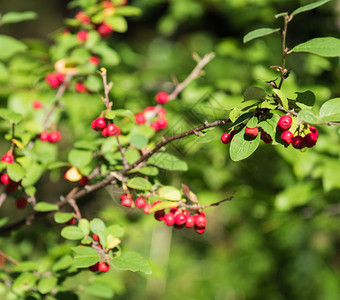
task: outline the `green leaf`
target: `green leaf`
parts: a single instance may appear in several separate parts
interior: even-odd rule
[[[92,151],[87,150],[73,149],[69,152],[68,157],[68,159],[70,163],[74,166],[79,167],[83,167],[87,165],[91,162],[92,158]]]
[[[238,117],[239,117],[241,110],[241,108],[237,107],[236,107],[230,111],[229,117],[231,121],[231,122],[235,122]]]
[[[89,285],[85,285],[83,289],[83,291],[91,295],[108,299],[113,299],[114,295],[114,292],[111,286],[108,284],[104,282],[100,282],[98,281]]]
[[[12,288],[15,292],[23,292],[27,291],[31,289],[35,286],[36,281],[38,280],[38,276],[34,274],[30,273],[26,272],[28,273],[23,273],[21,274],[14,280]]]
[[[260,127],[267,133],[271,136],[273,140],[275,139],[276,129],[277,123],[280,117],[279,115],[275,114],[270,114],[266,116],[266,119],[258,124],[258,127]]]
[[[178,202],[163,201],[160,203],[158,203],[151,208],[150,213],[151,214],[157,211],[167,208],[174,208],[179,206]]]
[[[308,90],[304,92],[296,92],[297,96],[296,98],[296,102],[301,103],[307,106],[312,107],[315,103],[315,98],[316,100],[314,93],[311,91]]]
[[[7,60],[14,55],[18,53],[23,52],[27,49],[27,46],[23,43],[11,37],[3,35],[0,35],[0,60]]]
[[[248,122],[246,126],[249,128],[253,128],[257,126],[258,122],[258,118],[256,117],[252,117]]]
[[[85,268],[93,265],[99,261],[99,255],[96,250],[91,247],[85,246],[81,246],[83,247],[73,247],[71,248],[75,253],[73,266],[77,268]]]
[[[279,31],[281,29],[279,28],[274,29],[272,28],[260,28],[262,29],[257,29],[246,34],[243,39],[243,43],[246,43],[254,39],[261,37],[266,36]]]
[[[157,176],[159,173],[158,169],[156,167],[148,166],[144,166],[146,167],[142,167],[137,170],[133,169],[132,171],[141,173],[141,174],[149,176]]]
[[[188,167],[186,163],[175,156],[171,154],[163,152],[155,153],[155,154],[149,158],[148,163],[156,166],[163,169],[175,171],[187,171]]]
[[[22,119],[22,115],[18,113],[13,112],[12,110],[6,109],[0,109],[0,117],[4,119],[14,123],[14,124],[18,124]],[[0,47],[1,49],[1,44]],[[1,53],[0,55],[1,57]]]
[[[315,54],[320,56],[329,57],[339,57],[340,55],[340,39],[339,39],[332,37],[326,37],[324,38],[316,38],[303,43],[296,46],[290,51],[295,52],[305,52]]]
[[[64,228],[63,228],[61,232],[61,236],[65,238],[65,239],[74,240],[80,240],[84,238],[84,234],[82,230],[79,227],[75,226],[68,226]]]
[[[124,109],[116,109],[115,112],[116,115],[122,117],[126,117],[130,119],[130,120],[134,120],[134,115],[130,110]]]
[[[307,123],[317,123],[318,121],[316,116],[313,112],[312,110],[308,109],[304,109],[300,111],[298,115],[298,119]]]
[[[45,170],[43,166],[42,165],[35,162],[31,162],[25,169],[26,172],[24,177],[22,181],[23,186],[25,186],[25,187],[34,185],[41,177],[43,173]]]
[[[121,270],[129,270],[134,272],[139,271],[143,272],[147,274],[152,274],[148,261],[139,254],[137,253],[131,252],[127,252],[118,257],[116,257],[112,260],[112,264],[116,267]]]
[[[106,240],[106,249],[112,249],[119,245],[121,242],[121,240],[115,237],[111,234],[108,234]]]
[[[57,284],[58,279],[55,277],[45,277],[41,279],[40,280],[38,284],[38,291],[43,294],[46,294],[52,291]]]
[[[162,186],[158,191],[160,197],[164,199],[175,201],[178,201],[182,199],[182,196],[180,191],[176,188],[172,186]]]
[[[288,102],[288,101],[285,95],[281,90],[277,89],[273,89],[273,92],[277,95],[280,100],[281,103],[283,107],[287,110],[289,109]]]
[[[72,219],[73,218],[73,214],[72,213],[58,212],[56,214],[55,212],[54,218],[55,222],[60,224],[65,223]]]
[[[24,261],[26,262],[21,262],[20,264],[15,266],[13,269],[14,272],[21,272],[21,273],[25,271],[36,271],[38,270],[38,266],[37,266],[36,262],[30,261]]]
[[[127,31],[128,25],[126,20],[124,17],[116,15],[113,15],[105,19],[106,23],[115,31],[118,32],[123,33]]]
[[[340,98],[335,98],[325,102],[321,107],[320,110],[320,117],[325,121],[336,121],[334,122],[340,121]]]
[[[49,163],[47,169],[49,170],[58,169],[62,167],[69,166],[71,165],[67,162],[55,161],[57,162],[53,162]]]
[[[148,138],[144,135],[140,134],[133,134],[130,138],[130,143],[134,146],[142,150],[143,149],[147,146],[148,142]]]
[[[25,12],[9,12],[3,15],[0,19],[0,23],[1,25],[13,23],[16,23],[28,20],[32,20],[36,18],[37,16],[37,14],[35,12],[31,11],[27,11]]]
[[[7,172],[10,178],[11,179],[16,182],[18,182],[24,177],[25,173],[23,167],[18,164],[14,163],[10,164],[8,164],[7,168]]]
[[[46,202],[39,202],[35,207],[35,209],[36,211],[45,212],[58,210],[60,208],[57,205]]]
[[[244,92],[243,98],[244,96],[244,101],[255,100],[265,100],[266,95],[267,95],[265,91],[261,88],[254,86],[250,87]]]
[[[339,160],[335,159],[328,158],[328,159],[325,163],[322,169],[322,180],[323,186],[325,191],[328,192],[334,189],[340,189],[340,182],[339,178],[340,168]]]
[[[248,139],[245,135],[245,126],[241,131],[236,134],[233,139],[230,146],[230,156],[233,161],[239,161],[244,159],[250,156],[258,148],[260,140],[260,134],[257,135],[255,139]]]
[[[301,7],[293,11],[293,13],[291,15],[292,17],[300,13],[311,10],[325,4],[331,0],[321,0]]]
[[[57,262],[53,264],[52,270],[55,272],[61,271],[67,269],[72,266],[73,260],[71,256],[67,254],[67,255],[62,256]]]
[[[123,236],[124,234],[124,228],[120,225],[111,225],[107,227],[106,232],[109,236],[110,234],[113,235],[114,237],[118,237],[118,238]]]
[[[102,65],[110,66],[114,66],[119,64],[120,60],[120,58],[117,52],[109,47],[103,42],[104,43],[98,43],[92,50],[93,53],[101,56],[103,60],[102,61]]]
[[[94,219],[90,221],[90,228],[92,232],[98,235],[104,233],[105,233],[106,229],[105,223],[100,219],[98,218],[94,218]]]
[[[114,110],[105,110],[105,118],[108,119],[113,120],[115,118],[116,114]]]
[[[137,16],[141,15],[142,12],[141,11],[139,8],[131,6],[123,6],[121,7],[115,8],[115,14],[116,14],[124,16]]]
[[[127,182],[127,186],[133,189],[140,190],[151,190],[152,188],[152,184],[147,180],[141,177],[135,177],[131,179],[130,179],[128,183]]]
[[[89,235],[90,231],[90,224],[88,220],[84,218],[83,218],[81,219],[80,219],[78,223],[78,227],[81,229],[85,236]]]

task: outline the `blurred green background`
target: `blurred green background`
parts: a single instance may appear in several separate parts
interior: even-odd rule
[[[316,147],[303,152],[288,148],[263,144],[249,159],[236,163],[230,160],[227,146],[220,143],[219,137],[228,127],[214,129],[214,140],[206,144],[197,144],[194,137],[174,143],[169,149],[188,163],[189,172],[161,173],[161,182],[179,186],[184,182],[195,192],[202,203],[207,204],[226,198],[237,190],[237,195],[232,201],[207,210],[208,230],[201,236],[190,230],[173,230],[138,212],[123,209],[118,203],[117,193],[110,188],[87,197],[79,204],[83,215],[90,219],[99,215],[108,223],[123,224],[126,233],[123,239],[123,248],[141,253],[150,260],[153,272],[150,276],[114,270],[101,276],[116,290],[115,299],[145,299],[188,300],[205,299],[228,300],[263,299],[332,300],[339,299],[340,291],[340,159],[340,146],[338,127],[319,127],[320,137]],[[114,85],[111,95],[117,106],[126,107],[136,112],[153,103],[154,94],[161,90],[172,91],[172,75],[183,81],[195,64],[190,55],[195,52],[202,56],[212,50],[217,56],[205,69],[206,74],[186,88],[179,99],[167,105],[170,127],[164,135],[170,135],[201,124],[206,119],[222,118],[227,116],[226,108],[235,106],[241,101],[244,90],[251,85],[266,87],[265,82],[280,76],[268,67],[281,63],[280,36],[272,35],[243,45],[242,38],[248,32],[256,28],[281,26],[283,19],[275,19],[274,14],[291,11],[311,1],[245,0],[137,0],[129,2],[143,10],[143,16],[129,18],[129,31],[125,34],[115,34],[109,43],[121,56],[121,64],[108,70]],[[338,58],[329,59],[305,54],[289,55],[287,66],[292,72],[282,87],[287,96],[293,98],[296,92],[311,90],[315,93],[318,108],[325,100],[340,96],[340,71]],[[36,220],[33,225],[0,240],[0,248],[19,260],[30,259],[48,265],[48,259],[41,260],[41,256],[58,257],[67,250],[52,217]],[[67,1],[16,1],[0,2],[0,12],[27,10],[37,11],[38,19],[0,28],[2,34],[9,34],[21,39],[42,38],[47,43],[52,43],[53,32],[63,28],[63,18],[73,16],[75,12],[66,10]],[[340,25],[339,1],[332,1],[318,9],[296,16],[289,26],[287,44],[290,48],[311,38],[329,36],[339,37]],[[49,200],[69,189],[62,180],[49,183],[49,177],[58,178],[58,174],[47,174],[38,184],[38,197]],[[87,125],[78,125],[81,111],[65,117],[64,130],[69,126],[85,133]],[[91,275],[83,272],[65,285],[76,290]],[[71,142],[59,154],[66,156],[66,148],[71,146],[73,133],[69,132],[67,140]],[[96,299],[79,291],[79,299]],[[6,103],[6,91],[2,90],[1,107]],[[86,112],[89,121],[96,116],[96,112]],[[13,214],[14,210],[8,204],[6,214]],[[0,148],[6,149],[5,142],[1,141]]]

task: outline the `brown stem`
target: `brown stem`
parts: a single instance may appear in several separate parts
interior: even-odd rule
[[[101,68],[98,72],[101,76],[103,81],[104,89],[105,98],[101,96],[101,98],[106,107],[107,110],[111,110],[112,104],[109,100],[109,93],[112,87],[112,84],[109,83],[108,85],[107,80],[107,71],[105,68]]]
[[[120,143],[118,135],[116,133],[115,137],[117,142],[118,148],[120,152],[122,157],[122,161],[123,163],[124,169],[128,168],[129,165],[125,156],[125,149],[123,149]]]
[[[288,51],[288,50],[286,47],[286,40],[287,30],[288,24],[291,19],[291,17],[287,14],[284,18],[284,27],[282,31],[282,45],[281,43],[282,51],[282,63],[280,69],[280,73],[281,73],[280,77],[281,77],[278,89],[281,89],[283,83],[286,78],[287,71],[285,65],[286,67],[286,58]]]
[[[7,255],[7,254],[0,250],[0,256],[16,265],[19,265],[19,262],[13,258]]]

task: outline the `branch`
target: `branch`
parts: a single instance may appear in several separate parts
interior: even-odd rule
[[[287,13],[284,18],[284,27],[282,31],[282,64],[280,68],[279,69],[281,74],[280,77],[281,77],[280,82],[278,88],[279,89],[281,88],[284,81],[287,77],[287,69],[285,68],[286,62],[286,57],[288,53],[288,49],[286,47],[286,40],[287,30],[288,24],[291,19],[291,18]]]
[[[7,255],[7,254],[0,250],[0,256],[16,265],[19,265],[19,262],[13,258]]]
[[[112,104],[109,100],[109,93],[112,87],[112,83],[107,83],[107,70],[103,67],[98,71],[97,72],[101,75],[103,82],[104,88],[104,92],[105,96],[104,97],[100,96],[102,100],[105,105],[107,110],[111,110]]]

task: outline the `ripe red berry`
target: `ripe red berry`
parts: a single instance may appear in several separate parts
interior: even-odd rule
[[[198,227],[205,227],[207,222],[206,219],[205,215],[201,214],[197,215],[195,215],[195,225]]]
[[[150,214],[150,210],[152,209],[152,205],[150,204],[146,204],[143,210],[144,213],[146,214]]]
[[[187,217],[186,224],[185,226],[189,228],[194,227],[195,225],[195,217],[191,215],[188,215]]]
[[[272,139],[270,135],[262,129],[261,128],[260,136],[261,140],[265,142],[267,144],[272,142]]]
[[[158,113],[157,111],[158,116],[163,117],[165,117],[166,113],[166,110],[163,108],[159,108]]]
[[[73,218],[66,222],[66,223],[64,224],[69,226],[70,225],[74,225],[76,223],[76,219],[74,216]]]
[[[81,93],[83,93],[87,91],[87,90],[84,84],[79,82],[75,84],[75,88],[76,92]]]
[[[14,160],[13,157],[12,153],[8,152],[3,156],[2,155],[1,162],[9,163],[7,164],[12,164]]]
[[[92,237],[94,241],[99,241],[99,236],[95,234],[92,234]]]
[[[285,130],[281,135],[281,140],[285,142],[285,143],[289,145],[292,141],[294,135],[293,134],[293,133],[288,130]]]
[[[135,120],[136,124],[140,125],[145,123],[146,121],[146,117],[145,119],[144,113],[140,112],[141,113],[137,113],[135,116]]]
[[[168,123],[167,119],[160,117],[159,116],[156,121],[159,129],[163,129],[167,127]]]
[[[308,133],[304,138],[304,141],[306,145],[308,148],[312,148],[316,144],[317,140],[318,137],[314,134],[312,132]]]
[[[313,133],[318,139],[319,134],[317,129],[313,126],[309,126],[309,128],[312,134]]]
[[[107,24],[103,22],[97,29],[97,31],[102,38],[109,38],[113,32],[113,29]]]
[[[146,203],[145,199],[142,197],[138,197],[137,199],[136,197],[135,203],[136,207],[141,208],[139,209],[143,209],[145,207]]]
[[[56,75],[57,74],[52,73],[48,73],[50,74],[47,74],[45,78],[46,82],[51,86],[49,87],[55,88],[59,87],[60,83]]]
[[[99,267],[99,263],[97,261],[97,263],[93,265],[88,267],[88,269],[92,272],[97,272],[99,268],[97,267]]]
[[[306,145],[304,140],[305,139],[300,136],[294,136],[291,143],[294,148],[299,149],[303,149]]]
[[[156,96],[155,98],[158,103],[163,104],[167,103],[169,101],[168,97],[169,97],[168,93],[164,92],[159,92]]]
[[[49,133],[48,137],[48,141],[51,143],[56,143],[60,141],[61,137],[61,136],[60,132],[56,131],[53,131]]]
[[[102,117],[100,117],[95,120],[94,121],[94,128],[96,131],[100,131],[104,129],[107,125],[106,119]]]
[[[132,207],[133,203],[133,201],[131,195],[127,194],[124,194],[120,196],[121,204],[123,206],[128,207]]]
[[[201,227],[195,226],[195,232],[199,234],[201,234],[205,232],[206,231],[206,227]]]
[[[175,218],[173,213],[172,212],[168,212],[170,213],[166,213],[164,216],[164,220],[163,218],[165,224],[169,226],[171,226],[175,224]]]
[[[6,188],[6,192],[9,194],[16,192],[20,184],[20,182],[15,182],[11,180],[10,181]]]
[[[104,262],[100,262],[98,265],[98,270],[101,272],[105,272],[109,271],[110,267],[110,265],[108,263]]]
[[[77,39],[81,42],[85,42],[87,40],[88,34],[86,31],[79,31],[77,34]]]
[[[61,73],[56,73],[55,75],[59,83],[59,85],[63,83],[65,79],[65,75]]]
[[[89,60],[89,63],[93,65],[98,65],[100,61],[100,59],[99,58],[95,56],[91,56]]]
[[[179,213],[175,215],[175,224],[179,225],[183,225],[185,224],[187,220],[187,216],[186,215],[182,213]]]
[[[107,136],[119,135],[120,133],[120,129],[117,125],[113,124],[109,124],[105,129],[106,129],[106,132]]]
[[[40,133],[40,137],[39,137],[41,141],[46,142],[47,142],[49,138],[49,133],[47,131],[43,131]]]
[[[84,12],[80,11],[81,12],[76,13],[75,18],[81,22],[85,24],[90,24],[91,20],[90,20],[89,16],[87,16]]]
[[[150,127],[154,129],[155,131],[159,131],[160,129],[158,122],[154,121],[155,122],[151,122]]]
[[[222,134],[220,140],[221,138],[221,142],[225,144],[229,144],[231,141],[231,137],[230,133],[226,132]]]
[[[247,127],[245,129],[245,133],[248,137],[253,138],[254,138],[258,135],[259,131],[258,127],[251,128]]]
[[[292,121],[292,120],[291,116],[287,115],[283,115],[285,116],[281,116],[277,124],[277,129],[282,132],[285,130],[287,130],[291,127]]]
[[[32,103],[32,107],[36,110],[38,110],[42,108],[42,103],[38,100],[34,100]]]
[[[25,209],[27,205],[27,201],[26,199],[21,197],[21,198],[16,199],[16,203],[15,204],[18,209]]]
[[[7,173],[5,173],[1,175],[0,180],[2,184],[7,185],[10,183],[10,179]]]
[[[82,176],[78,183],[80,186],[84,186],[88,184],[89,180],[86,176]]]
[[[160,221],[164,220],[165,212],[165,210],[163,209],[161,210],[159,210],[155,212],[154,216],[156,220]]]

